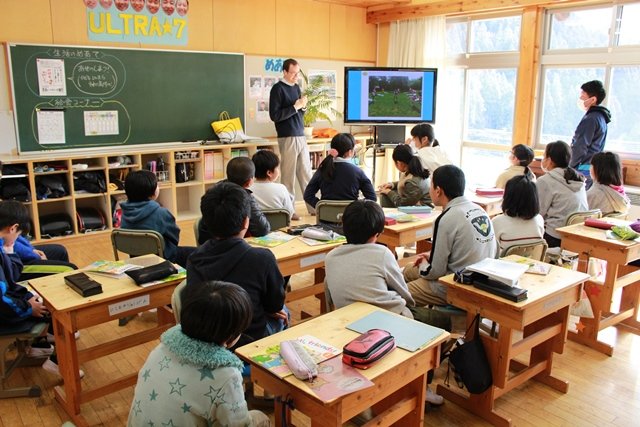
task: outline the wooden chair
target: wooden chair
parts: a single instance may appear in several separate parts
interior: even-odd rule
[[[518,255],[533,259],[540,261],[544,261],[548,245],[544,239],[541,239],[533,243],[527,244],[519,244],[513,245],[507,248],[502,252],[501,257],[505,257],[509,255]]]
[[[289,226],[291,221],[290,214],[286,209],[266,209],[262,211],[270,224],[271,232],[279,229],[284,228]]]
[[[627,213],[619,212],[611,212],[603,215],[603,217],[621,219],[627,219]]]
[[[583,223],[588,218],[601,218],[602,214],[601,209],[594,209],[592,210],[575,212],[571,214],[567,217],[566,226]]]
[[[111,240],[115,259],[119,261],[119,256],[118,252],[122,252],[127,254],[131,257],[153,254],[157,255],[162,258],[164,257],[164,240],[161,234],[152,230],[113,229],[111,233]]]
[[[111,233],[111,239],[115,260],[119,260],[119,252],[123,252],[131,257],[154,254],[164,259],[164,240],[162,235],[156,231],[150,230],[113,229]],[[119,319],[119,326],[124,326],[134,317],[128,316]]]
[[[28,347],[32,340],[42,335],[48,329],[48,324],[37,320],[26,320],[16,325],[7,325],[0,326],[0,398],[31,397],[38,397],[42,394],[39,386],[35,385],[24,387],[8,387],[7,384],[9,377],[15,368],[25,366],[39,366],[45,361],[47,357],[32,358],[27,356],[26,352]],[[7,359],[7,353],[15,347],[15,355],[13,359]]]
[[[171,298],[171,305],[175,319],[176,319],[176,323],[180,323],[180,319],[181,301],[180,294],[182,290],[187,284],[186,278],[175,288]]]
[[[342,216],[346,207],[353,201],[349,200],[346,201],[342,200],[321,200],[315,205],[316,215],[316,223],[320,224],[321,222],[337,224],[342,224]]]
[[[195,239],[196,245],[198,244],[199,234],[199,230],[200,222],[202,221],[202,217],[200,217],[195,220],[194,219],[193,228]]]

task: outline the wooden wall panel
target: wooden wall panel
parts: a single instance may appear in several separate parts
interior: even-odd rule
[[[348,59],[370,61],[375,61],[376,57],[376,25],[366,23],[366,10],[361,8],[344,6],[332,5],[330,18],[332,23],[329,30],[330,44],[330,57],[336,59]]]
[[[50,9],[50,2],[45,0],[23,0],[19,1],[2,1],[0,13],[0,40],[5,41],[49,43],[53,43],[52,34],[52,23]]]
[[[240,52],[248,54],[274,54],[276,50],[276,34],[278,30],[278,23],[286,22],[286,16],[280,16],[276,14],[276,0],[245,0],[241,1],[213,0],[213,46],[216,51]]]
[[[275,19],[276,31],[276,54],[281,56],[294,57],[309,57],[323,59],[330,58],[330,4],[317,2],[292,0],[276,0],[276,15]]]
[[[377,41],[377,66],[387,66],[388,64],[389,41],[390,33],[390,23],[384,23],[378,25]]]

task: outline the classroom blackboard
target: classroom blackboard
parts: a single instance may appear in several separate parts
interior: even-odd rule
[[[8,44],[14,110],[19,151],[23,152],[203,140],[215,139],[210,123],[217,118],[221,111],[228,111],[231,117],[240,117],[244,123],[244,55],[235,54],[183,51],[171,51],[65,46],[45,46]]]

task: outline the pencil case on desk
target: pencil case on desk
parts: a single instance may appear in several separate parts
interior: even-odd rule
[[[292,340],[289,340],[280,342],[280,354],[283,359],[296,378],[310,381],[318,375],[317,365],[301,344],[299,342]]]
[[[124,273],[130,277],[139,285],[162,279],[178,272],[174,265],[168,261],[163,261],[161,263],[139,269],[129,270]]]
[[[64,277],[65,283],[72,289],[83,297],[87,297],[99,294],[103,292],[101,285],[97,282],[84,273],[76,273]]]
[[[380,329],[371,329],[352,340],[344,346],[342,360],[347,365],[360,369],[367,369],[384,356],[390,352],[396,347],[394,337],[387,331]]]
[[[589,218],[585,219],[584,225],[586,226],[607,230],[609,230],[615,225],[608,222],[599,219],[593,218]]]

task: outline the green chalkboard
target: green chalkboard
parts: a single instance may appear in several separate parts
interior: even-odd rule
[[[10,69],[19,148],[20,152],[173,142],[215,139],[210,122],[216,119],[221,111],[227,110],[231,117],[244,117],[244,56],[240,54],[85,47],[21,45],[9,44]]]

